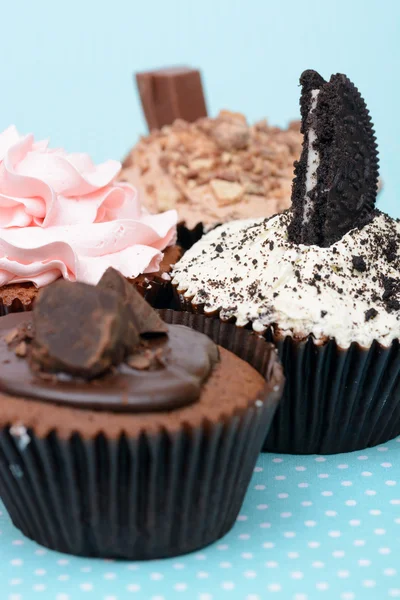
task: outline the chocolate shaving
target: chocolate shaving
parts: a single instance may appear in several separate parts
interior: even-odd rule
[[[11,345],[19,336],[20,335],[20,331],[18,328],[14,328],[16,329],[11,330],[4,338],[7,344],[7,345]]]
[[[146,351],[146,352],[129,356],[126,361],[128,365],[132,368],[139,370],[147,370],[151,367],[153,356],[150,350]]]
[[[6,344],[14,351],[17,356],[22,357],[26,356],[28,348],[28,343],[32,340],[33,336],[33,330],[31,324],[26,323],[21,326],[13,329],[4,337]]]
[[[25,357],[27,353],[27,343],[24,341],[22,341],[16,346],[15,350],[14,350],[16,355],[20,357]]]
[[[139,370],[153,370],[158,369],[166,365],[165,357],[164,348],[160,347],[155,348],[151,348],[141,347],[143,348],[138,348],[135,354],[130,355],[126,360],[126,362],[131,368]]]
[[[104,274],[99,282],[97,287],[111,290],[115,292],[119,295],[124,307],[126,313],[126,325],[132,327],[139,335],[154,334],[166,334],[168,331],[168,327],[140,294],[132,284],[131,284],[114,269],[110,267]]]

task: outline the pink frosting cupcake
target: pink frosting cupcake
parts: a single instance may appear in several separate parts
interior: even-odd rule
[[[35,141],[33,135],[20,135],[15,127],[11,126],[0,134],[0,313],[30,309],[38,289],[61,277],[68,280],[96,284],[109,266],[114,267],[138,286],[143,295],[156,304],[158,293],[169,279],[168,272],[173,261],[179,259],[179,251],[175,248],[177,216],[175,209],[151,216],[141,204],[136,189],[127,183],[116,182],[122,165],[118,161],[110,160],[96,166],[86,153],[68,153],[61,149],[49,149],[47,141]]]

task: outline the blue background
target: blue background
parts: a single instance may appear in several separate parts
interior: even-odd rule
[[[400,438],[385,445],[359,452],[332,456],[284,456],[265,454],[260,456],[238,520],[231,532],[218,542],[198,552],[172,559],[137,563],[83,559],[51,552],[24,538],[11,524],[4,511],[0,516],[0,600],[382,600],[400,598]]]
[[[155,1],[50,0],[2,1],[0,46],[1,59],[0,130],[14,122],[22,133],[33,132],[38,138],[49,137],[53,146],[62,146],[71,151],[88,151],[96,161],[121,157],[146,129],[132,80],[132,72],[160,66],[184,63],[202,68],[210,115],[223,108],[245,112],[250,121],[267,116],[272,123],[283,125],[298,115],[298,77],[305,68],[314,68],[327,78],[333,72],[344,72],[355,82],[367,101],[376,126],[381,155],[381,173],[386,187],[379,204],[395,216],[400,216],[397,175],[400,151],[399,78],[400,56],[400,2],[396,0],[340,0],[326,1],[250,0]],[[259,462],[238,523],[226,539],[202,552],[175,560],[141,564],[111,563],[66,557],[45,550],[24,539],[13,529],[5,512],[0,517],[0,600],[124,600],[131,597],[145,600],[262,600],[272,598],[280,600],[371,600],[400,597],[400,497],[399,490],[400,444],[395,441],[380,448],[336,457],[282,457],[263,455]]]
[[[121,158],[141,133],[146,131],[132,79],[132,72],[159,66],[185,63],[202,68],[210,114],[215,114],[222,108],[243,111],[251,121],[267,116],[272,123],[283,125],[291,118],[298,116],[298,77],[305,68],[314,68],[326,77],[335,72],[344,72],[355,82],[366,99],[375,123],[381,154],[381,171],[386,187],[381,206],[400,217],[396,201],[398,164],[400,150],[399,79],[400,57],[400,2],[396,0],[301,0],[203,0],[196,2],[189,0],[115,0],[111,1],[97,0],[14,0],[7,3],[3,0],[0,42],[1,64],[0,129],[14,122],[22,133],[34,132],[38,137],[50,137],[53,146],[63,146],[72,151],[88,151],[97,160]]]

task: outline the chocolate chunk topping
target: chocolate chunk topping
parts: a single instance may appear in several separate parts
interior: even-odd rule
[[[293,217],[288,228],[290,242],[309,245],[330,246],[353,228],[361,228],[372,219],[377,192],[378,172],[378,151],[372,123],[365,103],[357,89],[345,75],[340,74],[332,75],[328,83],[315,71],[305,71],[300,78],[302,89],[301,99],[302,129],[304,135],[303,150],[300,160],[296,163],[292,192]]]
[[[142,342],[141,334],[165,334],[168,328],[135,289],[116,270],[109,268],[97,287],[79,283],[71,283],[61,280],[43,290],[39,295],[34,312],[34,337],[31,344],[30,360],[37,371],[52,372],[63,372],[86,379],[90,379],[102,374],[134,353]],[[72,323],[69,307],[73,307],[74,311]]]
[[[108,268],[99,282],[97,287],[111,290],[118,294],[126,312],[126,325],[137,331],[139,335],[150,334],[160,334],[165,333],[169,330],[167,326],[136,289],[133,285],[128,282],[119,272],[112,268]]]
[[[27,353],[27,348],[28,350],[27,344],[25,341],[21,341],[15,348],[15,354],[20,357],[25,357]]]

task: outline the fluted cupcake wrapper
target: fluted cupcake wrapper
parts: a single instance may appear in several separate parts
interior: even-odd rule
[[[28,303],[22,303],[19,298],[15,298],[10,304],[6,304],[0,300],[0,317],[4,316],[8,314],[22,312],[31,311],[34,304],[34,299]]]
[[[174,433],[162,430],[133,437],[123,434],[116,439],[108,439],[104,432],[89,440],[76,433],[70,439],[60,439],[56,428],[46,437],[38,437],[32,429],[22,433],[5,426],[0,432],[0,494],[16,527],[40,544],[59,551],[83,556],[121,558],[136,560],[169,557],[193,551],[209,544],[221,537],[232,527],[239,511],[259,452],[279,399],[283,383],[282,370],[276,359],[272,360],[269,344],[245,344],[249,333],[221,326],[221,345],[239,345],[243,356],[270,379],[259,399],[241,412],[226,415],[217,422],[205,420],[196,428],[189,423]],[[185,322],[185,315],[163,310],[163,316],[167,322]],[[205,330],[209,328],[209,321],[203,318]],[[195,328],[201,330],[201,322],[197,319]],[[215,336],[218,328],[212,327]]]
[[[179,245],[186,250],[187,250],[192,246],[198,241],[200,240],[204,233],[204,227],[202,223],[198,223],[192,229],[188,228],[183,222],[178,223],[177,230],[177,240]]]
[[[312,337],[302,340],[297,340],[291,337],[282,338],[270,329],[265,334],[265,338],[275,344],[285,373],[286,382],[282,398],[263,446],[263,451],[297,454],[330,454],[354,451],[384,443],[400,434],[400,356],[399,341],[395,340],[387,349],[374,340],[370,348],[363,348],[354,342],[348,349],[341,349],[333,339],[321,345],[316,344]],[[194,306],[190,299],[176,293],[176,298],[182,310],[191,311],[199,315],[203,313],[203,306]],[[207,319],[219,322],[218,310]]]
[[[387,349],[375,341],[368,350],[354,343],[346,350],[341,349],[333,339],[323,345],[318,345],[310,338],[304,341],[298,341],[291,338],[280,339],[270,331],[265,336],[276,344],[286,377],[284,394],[263,447],[264,451],[305,454],[312,453],[324,454],[349,452],[384,443],[400,434],[400,358],[399,343],[397,339]]]
[[[150,277],[148,283],[144,282],[132,283],[150,305],[155,308],[169,308],[173,302],[173,290],[172,292],[170,281],[153,278]]]

